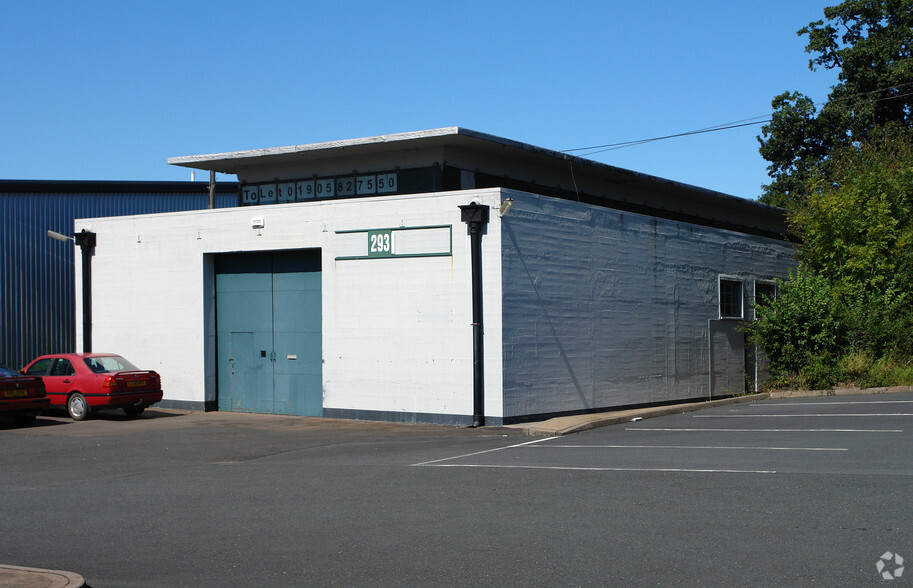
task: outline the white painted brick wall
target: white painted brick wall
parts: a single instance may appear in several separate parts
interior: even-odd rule
[[[474,201],[494,206],[493,219],[501,201],[498,189],[428,195],[394,196],[284,205],[125,217],[78,220],[75,228],[96,231],[98,243],[93,261],[93,350],[119,352],[142,367],[162,372],[166,399],[195,402],[214,399],[214,339],[207,310],[212,308],[204,255],[227,252],[309,248],[322,248],[324,406],[328,408],[464,415],[472,413],[472,360],[469,237],[457,206]],[[432,225],[453,225],[453,257],[353,260],[335,260],[335,231]],[[491,416],[501,416],[500,375],[500,239],[496,221],[483,237],[486,332],[486,413]],[[263,218],[263,230],[250,229],[253,217]]]

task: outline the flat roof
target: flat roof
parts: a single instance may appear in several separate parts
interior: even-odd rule
[[[755,201],[594,161],[573,155],[460,127],[446,127],[435,129],[300,145],[168,158],[169,164],[236,175],[243,184],[295,178],[297,172],[331,175],[337,171],[389,166],[446,165],[504,179],[503,187],[517,188],[517,182],[544,189],[543,194],[562,193],[565,198],[592,202],[600,205],[724,227],[781,237],[787,234],[784,211]]]
[[[70,194],[87,193],[102,193],[125,194],[148,193],[171,193],[208,192],[209,188],[208,178],[206,181],[109,180],[0,180],[0,193],[66,193]],[[232,181],[226,182],[217,180],[215,187],[217,193],[237,193],[239,188],[238,182]]]
[[[168,164],[207,170],[212,170],[222,173],[235,173],[240,166],[267,159],[306,161],[309,157],[322,157],[326,151],[346,150],[361,154],[388,149],[406,141],[415,147],[430,146],[443,143],[452,144],[460,142],[462,138],[468,139],[465,143],[471,145],[479,141],[485,141],[519,149],[550,154],[554,156],[563,154],[522,143],[460,127],[445,127],[435,129],[342,140],[262,149],[256,149],[212,154],[172,157],[167,160]]]

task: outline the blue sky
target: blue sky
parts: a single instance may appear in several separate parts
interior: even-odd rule
[[[669,135],[770,115],[770,99],[784,91],[798,90],[821,103],[837,77],[829,70],[810,71],[799,28],[823,17],[823,8],[838,1],[786,0],[622,1],[350,1],[172,2],[54,2],[6,0],[0,22],[1,80],[0,179],[189,180],[190,171],[166,164],[168,157],[292,145],[458,125],[558,151]],[[600,152],[591,160],[754,199],[767,181],[766,162],[758,156],[758,125]]]

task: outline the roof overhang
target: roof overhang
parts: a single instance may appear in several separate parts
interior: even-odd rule
[[[447,127],[437,129],[301,145],[168,158],[169,164],[236,175],[243,184],[307,177],[340,175],[353,172],[439,165],[446,165],[566,192],[593,195],[607,206],[636,211],[641,209],[658,212],[660,216],[678,215],[685,219],[705,219],[718,226],[744,227],[765,234],[786,234],[784,211],[753,201],[674,181],[620,168],[572,155],[459,127]]]

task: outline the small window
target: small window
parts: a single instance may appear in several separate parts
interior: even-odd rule
[[[738,281],[722,279],[720,279],[719,286],[720,318],[742,318],[742,283]]]
[[[140,371],[137,367],[122,357],[118,356],[102,356],[98,357],[83,358],[85,363],[94,373],[103,373],[125,371]]]
[[[42,376],[46,374],[51,363],[54,360],[50,358],[44,358],[36,362],[26,371],[26,375],[33,376]]]
[[[72,365],[69,360],[61,358],[57,360],[50,374],[52,376],[67,376],[76,375]]]
[[[762,304],[766,301],[771,301],[775,299],[777,291],[776,284],[764,282],[755,282],[755,304],[761,303]]]

